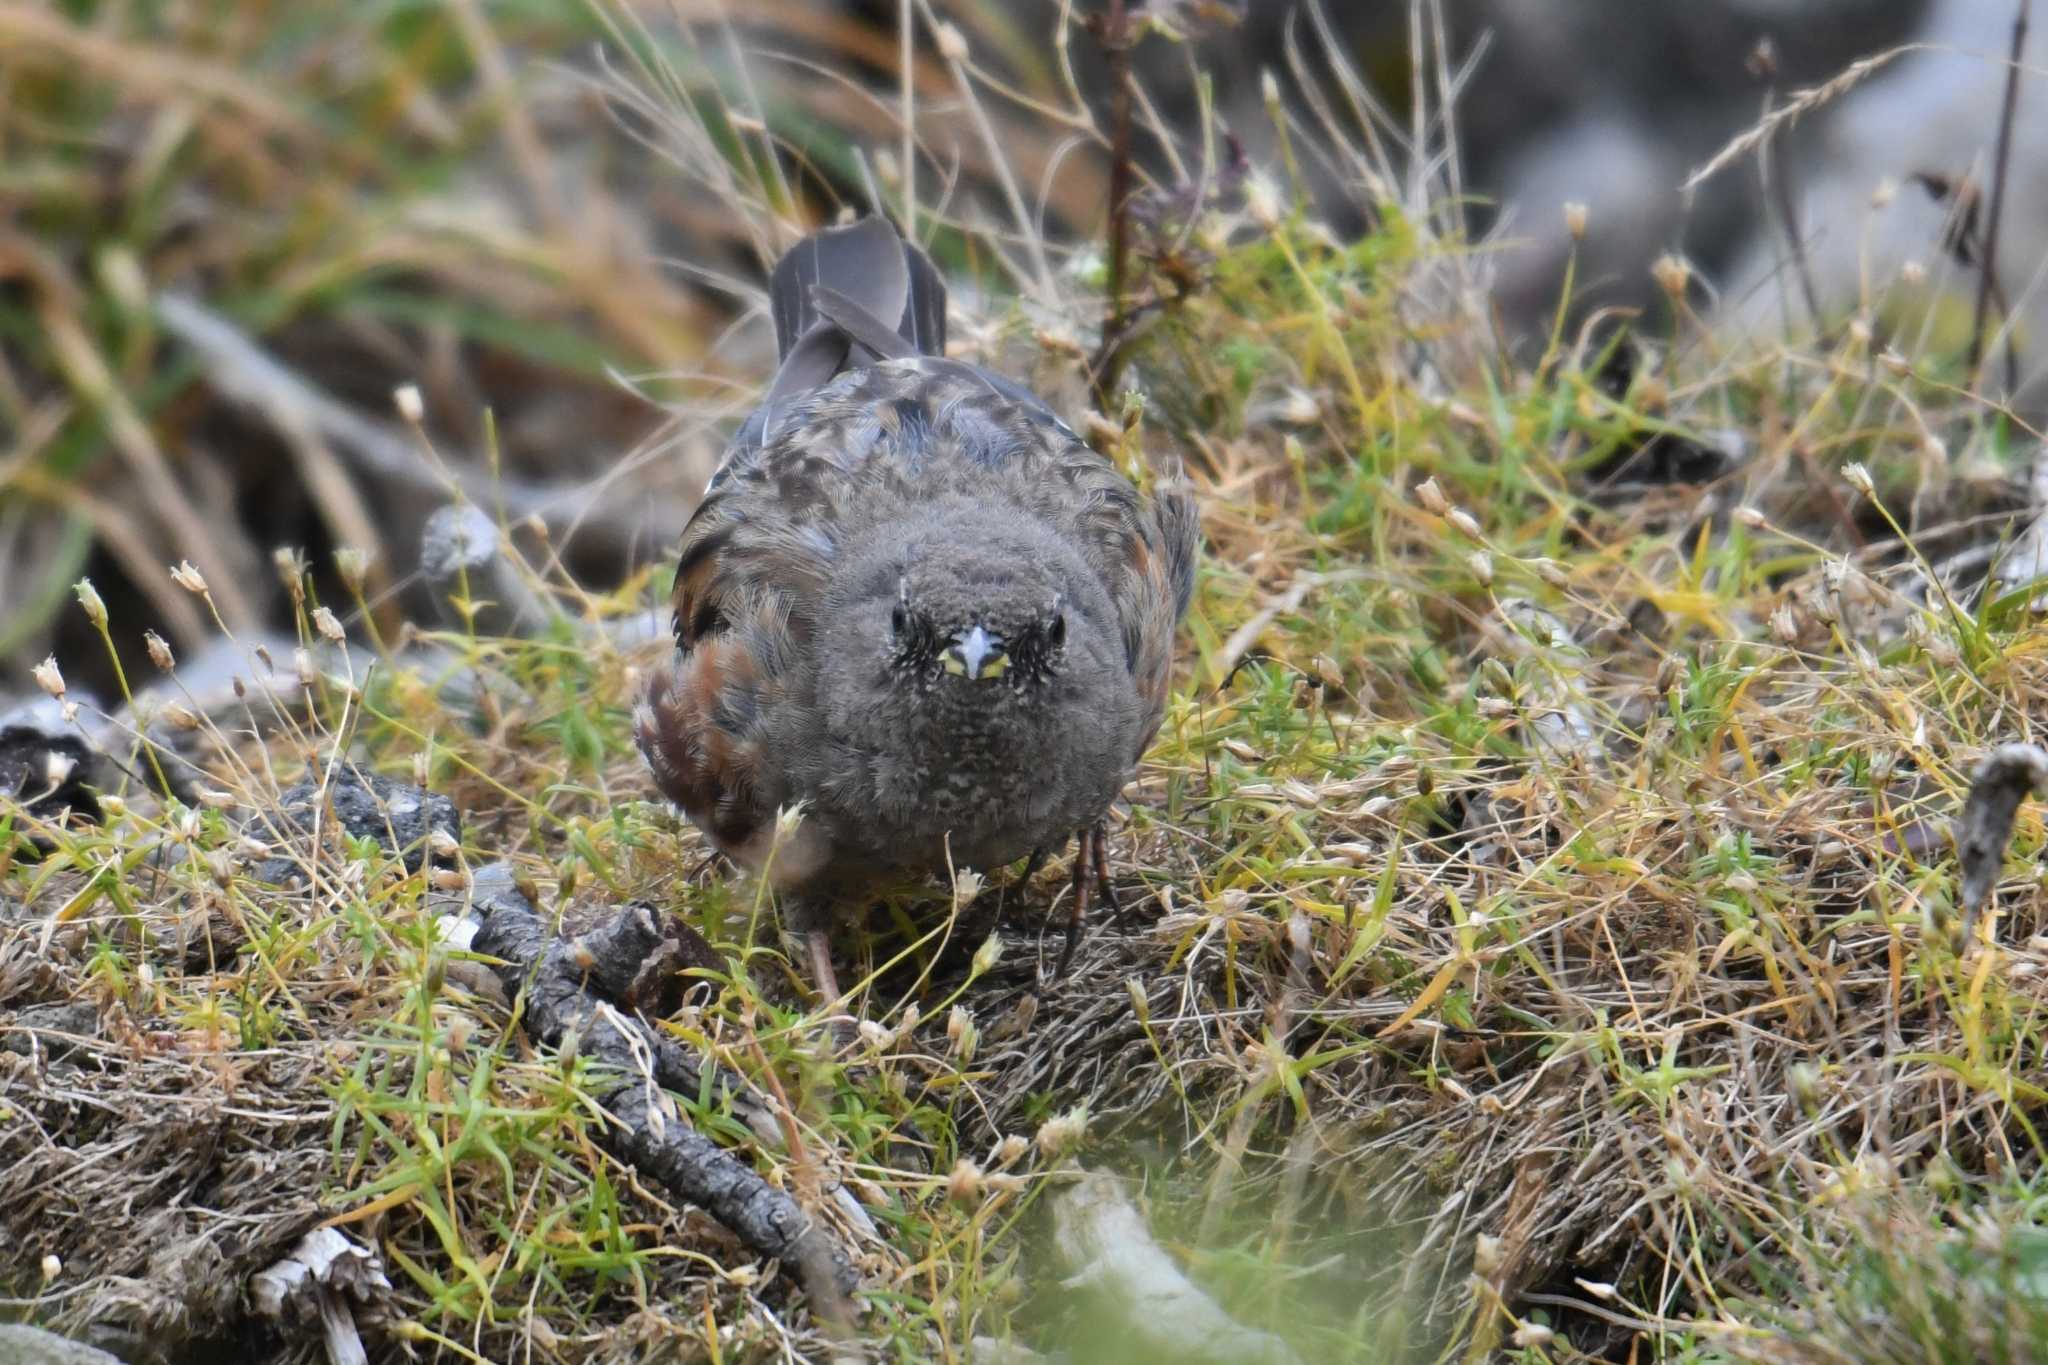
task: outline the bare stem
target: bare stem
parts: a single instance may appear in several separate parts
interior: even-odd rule
[[[1968,367],[1973,388],[1978,380],[1997,269],[1997,257],[2004,199],[2008,180],[2012,137],[2022,69],[2021,62],[2028,32],[2031,0],[2019,0],[2016,12],[1996,152],[1978,290],[1975,303]],[[2008,378],[2016,377],[2016,365],[2009,359]]]

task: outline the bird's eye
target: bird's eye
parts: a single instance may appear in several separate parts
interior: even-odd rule
[[[1065,644],[1066,636],[1066,620],[1063,612],[1055,610],[1045,629],[1045,637],[1049,647],[1056,650]]]
[[[892,610],[891,623],[892,635],[900,639],[909,628],[910,620],[908,609],[904,603],[898,602]]]

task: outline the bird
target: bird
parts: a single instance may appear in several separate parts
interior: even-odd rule
[[[1161,727],[1168,701],[1175,635],[1192,593],[1201,538],[1196,504],[1176,471],[1145,494],[1024,385],[946,354],[946,287],[932,261],[885,217],[873,215],[807,235],[775,263],[768,288],[780,362],[758,406],[738,427],[681,536],[672,596],[674,650],[651,672],[633,727],[658,789],[730,860],[768,882],[788,931],[802,938],[813,984],[828,1004],[840,1000],[828,930],[847,903],[908,876],[1031,864],[1078,838],[1065,943],[1054,977],[1065,976],[1085,915],[1098,896],[1111,904],[1104,819]]]

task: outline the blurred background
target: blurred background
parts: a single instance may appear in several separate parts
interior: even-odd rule
[[[92,668],[69,585],[90,575],[138,656],[145,625],[190,651],[221,621],[247,638],[292,619],[274,552],[301,549],[328,597],[358,597],[387,629],[417,608],[420,530],[456,486],[586,583],[612,586],[654,559],[675,534],[771,356],[753,287],[779,240],[737,211],[731,166],[809,219],[895,195],[903,179],[897,93],[904,34],[894,0],[85,0],[0,2],[0,693],[25,690],[28,666],[51,650]],[[1376,99],[1398,126],[1426,95],[1425,146],[1442,145],[1441,96],[1452,95],[1463,211],[1490,274],[1504,347],[1550,330],[1569,246],[1564,205],[1588,209],[1570,318],[1657,303],[1651,262],[1677,252],[1695,265],[1699,308],[1766,330],[1908,315],[1888,282],[1915,261],[1923,325],[1963,327],[1973,283],[1965,237],[1943,227],[1989,164],[2014,6],[1999,0],[1489,0],[1300,4],[1284,0],[1129,0],[1131,16],[1152,22],[1133,56],[1144,90],[1132,153],[1165,185],[1190,162],[1284,186],[1291,173],[1337,233],[1359,230],[1384,210],[1322,135]],[[1093,14],[1112,0],[932,0],[912,8],[910,78],[919,110],[918,194],[963,219],[1001,219],[1021,202],[1055,244],[1098,240],[1109,188],[1107,148],[1071,111],[1104,108],[1108,81]],[[2023,89],[2001,268],[2025,351],[2048,204],[2047,97]],[[1872,54],[1890,55],[1783,128],[1771,146],[1775,183],[1744,157],[1682,194],[1687,175],[1769,111]],[[207,579],[210,602],[176,588],[164,570],[187,560]],[[954,258],[948,265],[1003,289],[1004,263]],[[1265,104],[1268,72],[1293,131],[1283,149]],[[1365,78],[1356,89],[1317,54],[1338,44]],[[423,421],[404,421],[391,394],[418,386]],[[1782,268],[1797,232],[1811,290]],[[1441,88],[1414,90],[1417,52]],[[1015,166],[1009,180],[986,153],[993,140]]]

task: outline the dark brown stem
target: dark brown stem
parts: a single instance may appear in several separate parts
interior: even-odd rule
[[[1129,209],[1133,182],[1131,36],[1124,0],[1109,0],[1109,9],[1099,31],[1110,80],[1112,137],[1108,215],[1109,255],[1104,339],[1092,379],[1097,408],[1109,415],[1122,360],[1121,342],[1126,330],[1125,302],[1129,260]]]
[[[2003,205],[2008,180],[2013,127],[2015,122],[2023,56],[2029,24],[2031,0],[2018,0],[1997,142],[1987,225],[1967,365],[1974,388],[1983,356],[1996,274]],[[2016,380],[2016,362],[2008,361],[2008,377]]]
[[[1820,301],[1807,250],[1797,219],[1790,162],[1791,152],[1787,141],[1774,139],[1767,151],[1765,166],[1767,188],[1781,222],[1801,290],[1816,336],[1825,332]],[[1775,89],[1766,94],[1765,111],[1767,118],[1774,103]]]

